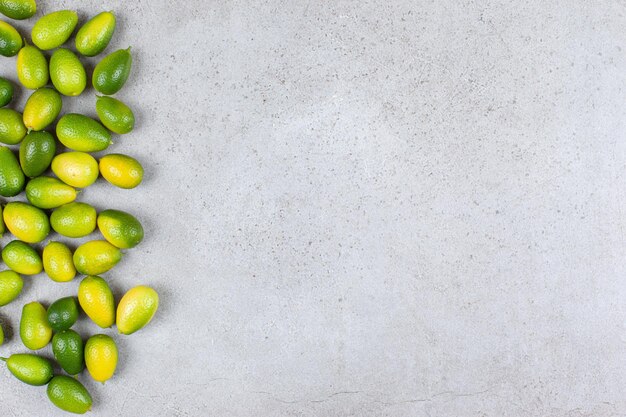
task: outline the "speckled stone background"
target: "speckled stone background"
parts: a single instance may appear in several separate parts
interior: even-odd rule
[[[115,378],[102,386],[81,375],[96,400],[92,416],[216,416],[253,417],[425,416],[429,417],[626,416],[626,244],[625,240],[626,98],[626,3],[619,1],[381,1],[174,1],[154,0],[86,2],[74,1],[42,2],[39,14],[62,8],[78,8],[82,21],[99,10],[115,10],[120,25],[108,52],[133,45],[134,67],[127,86],[118,95],[137,111],[137,131],[116,139],[110,150],[139,157],[147,170],[144,186],[132,191],[117,190],[102,181],[82,193],[80,200],[135,213],[145,224],[147,239],[106,277],[118,296],[137,283],[151,284],[160,292],[162,305],[152,325],[129,337],[117,337],[122,358]],[[62,416],[46,400],[45,389],[24,386],[0,368],[0,415],[13,417]],[[4,326],[17,330],[20,307],[30,300],[50,301],[75,293],[78,283],[54,284],[43,276],[30,278],[21,297],[0,312]],[[93,89],[77,100],[65,100],[65,109],[95,115]],[[0,59],[0,73],[15,80],[15,58]],[[0,353],[24,351],[15,333]],[[86,336],[99,330],[83,318],[77,328]]]

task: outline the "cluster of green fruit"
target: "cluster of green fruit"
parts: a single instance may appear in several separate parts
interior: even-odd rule
[[[51,361],[36,354],[22,353],[3,358],[10,372],[23,382],[37,386],[48,385],[47,392],[52,403],[66,411],[82,414],[91,409],[92,397],[76,377],[85,367],[94,380],[104,382],[112,377],[117,366],[118,352],[115,340],[104,334],[93,335],[85,342],[72,328],[82,310],[98,327],[109,328],[116,324],[119,332],[128,335],[142,328],[151,321],[158,307],[158,294],[150,287],[138,286],[128,291],[116,305],[110,286],[99,276],[114,267],[122,258],[121,250],[135,247],[143,240],[144,232],[140,222],[131,214],[117,210],[105,210],[99,213],[89,204],[76,201],[79,188],[89,187],[100,176],[117,187],[130,189],[140,185],[144,170],[138,161],[128,155],[108,154],[97,161],[90,153],[106,150],[111,143],[111,133],[126,134],[133,130],[135,120],[132,110],[121,101],[109,96],[119,91],[128,79],[132,61],[129,48],[116,51],[103,58],[95,67],[92,78],[94,88],[104,96],[97,97],[95,109],[100,121],[75,113],[64,114],[56,123],[56,137],[44,130],[55,122],[60,115],[63,103],[62,96],[79,96],[87,86],[87,73],[77,54],[63,46],[72,35],[79,21],[75,11],[63,10],[44,15],[33,26],[31,36],[34,45],[27,45],[16,29],[7,22],[0,21],[0,55],[9,57],[17,55],[17,76],[23,86],[34,91],[26,102],[23,113],[5,107],[13,99],[13,84],[0,77],[0,142],[7,146],[0,145],[0,197],[12,198],[25,191],[27,202],[12,201],[0,208],[0,236],[8,230],[15,238],[1,250],[1,259],[10,270],[0,271],[0,307],[10,303],[20,295],[23,285],[22,275],[36,275],[44,271],[54,282],[70,282],[79,274],[86,275],[79,285],[77,297],[65,297],[51,304],[47,310],[37,301],[23,306],[19,333],[24,346],[32,351],[42,349],[51,342],[55,360],[68,375],[54,375]],[[102,12],[86,22],[75,35],[75,50],[90,58],[99,54],[108,46],[116,26],[115,16],[110,12]],[[0,12],[9,18],[21,20],[34,16],[36,9],[35,0],[0,0]],[[91,240],[77,247],[74,252],[64,243],[49,240],[41,254],[31,245],[43,242],[53,230],[60,235],[71,238],[84,238],[97,229],[105,240]],[[57,154],[57,140],[68,150]],[[55,49],[49,60],[42,51]],[[19,145],[18,157],[8,146]],[[0,325],[0,346],[5,339]],[[50,168],[54,176],[45,175]]]

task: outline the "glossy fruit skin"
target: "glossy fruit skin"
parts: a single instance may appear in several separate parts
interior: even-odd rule
[[[71,375],[78,375],[84,368],[84,344],[80,335],[72,329],[61,331],[55,334],[52,340],[52,346],[54,357],[64,371]]]
[[[47,311],[47,315],[48,321],[53,330],[57,332],[70,329],[74,325],[78,318],[79,314],[79,308],[77,299],[74,297],[65,297],[56,301],[50,305]]]
[[[50,60],[50,77],[55,88],[62,94],[66,96],[77,96],[81,94],[86,87],[86,73],[83,65],[76,55],[71,51],[61,47],[54,52]]]
[[[57,375],[52,378],[47,387],[47,395],[52,403],[59,408],[65,411],[77,414],[84,414],[90,410],[92,405],[92,398],[87,390],[78,380],[68,376],[62,375]]]
[[[118,358],[118,350],[113,338],[103,334],[98,334],[89,338],[85,345],[85,361],[87,369],[94,380],[103,383],[112,377],[117,366]]]
[[[24,124],[27,129],[38,131],[42,130],[55,121],[61,110],[62,106],[62,100],[60,94],[51,88],[40,88],[31,95],[27,101],[24,108],[23,117]]]
[[[92,321],[101,328],[109,328],[115,323],[115,304],[114,297],[110,288],[106,281],[102,278],[98,276],[88,276],[81,281],[78,291],[78,297],[81,308]]]
[[[48,383],[53,378],[53,369],[50,361],[40,356],[32,354],[12,354],[6,361],[7,368],[16,378],[25,383],[34,386],[42,386]]]
[[[17,195],[24,189],[25,181],[24,173],[22,171],[16,157],[10,149],[0,145],[0,195],[4,197],[12,197]]]
[[[16,68],[19,81],[27,88],[34,90],[44,87],[48,83],[49,79],[48,63],[46,58],[42,52],[37,47],[30,45],[25,45],[19,52],[17,56]]]
[[[121,134],[126,134],[133,130],[135,122],[134,114],[128,106],[119,100],[112,97],[104,96],[97,97],[96,107],[96,111],[103,125],[114,133]]]
[[[132,215],[123,211],[110,209],[101,212],[98,216],[97,222],[99,230],[108,242],[121,249],[126,249],[136,247],[143,239],[144,235],[144,231],[140,222]]]
[[[99,54],[107,47],[113,35],[116,25],[116,19],[112,12],[102,12],[91,19],[82,26],[76,34],[75,45],[78,52],[85,56],[91,57]]]
[[[5,246],[2,250],[2,259],[9,268],[19,274],[26,275],[38,275],[43,269],[43,264],[40,256],[34,248],[23,242],[18,240],[14,240]]]
[[[46,346],[50,341],[52,337],[52,329],[47,320],[47,316],[45,308],[39,302],[31,302],[23,307],[20,325],[20,336],[22,341],[27,348],[33,350],[37,350]]]
[[[74,279],[76,275],[76,270],[73,263],[73,255],[70,249],[64,244],[60,242],[50,241],[43,250],[42,259],[45,272],[54,282],[68,282]]]
[[[106,241],[94,240],[85,243],[77,248],[73,256],[74,264],[78,272],[85,275],[98,275],[108,271],[114,267],[122,258],[121,250]]]
[[[67,184],[79,188],[85,188],[92,184],[97,180],[99,173],[98,162],[90,155],[83,152],[67,152],[55,156],[51,164],[52,170],[57,177]]]
[[[93,73],[92,82],[95,89],[101,93],[107,95],[111,95],[116,93],[122,88],[129,76],[132,64],[132,58],[130,52],[130,48],[116,51],[108,55],[99,62],[96,66]]]
[[[42,16],[34,25],[32,29],[31,36],[33,42],[40,50],[48,50],[56,48],[62,45],[68,40],[75,28],[78,22],[78,17],[76,12],[68,10],[61,10]]]
[[[0,107],[3,107],[10,103],[13,97],[14,92],[14,88],[12,83],[8,80],[6,78],[0,77]]]
[[[86,116],[74,113],[67,113],[58,122],[56,130],[59,141],[72,150],[84,152],[96,152],[104,150],[111,144],[111,135],[108,130],[97,121]]]
[[[5,207],[3,213],[3,218],[6,226],[11,233],[17,238],[27,243],[38,243],[44,240],[48,235],[50,231],[50,225],[48,217],[45,212],[40,209],[25,203],[19,202],[10,202]]]
[[[56,142],[53,136],[49,133],[44,131],[38,132],[33,131],[28,133],[20,145],[19,154],[19,159],[22,170],[27,177],[36,177],[42,175],[50,166],[56,152]]]
[[[4,306],[8,304],[17,298],[20,294],[22,290],[23,286],[23,280],[21,276],[15,272],[10,270],[0,271],[0,306]]]
[[[0,142],[10,145],[14,145],[20,143],[25,136],[27,132],[26,128],[23,122],[22,114],[12,109],[6,108],[0,108]]]
[[[23,20],[31,17],[35,14],[37,9],[35,0],[0,0],[0,12],[6,16],[12,19],[19,20]]]
[[[58,233],[64,236],[72,238],[80,238],[88,235],[95,230],[97,222],[97,213],[94,207],[82,202],[73,202],[60,207],[54,210],[50,217],[50,222],[53,229]]]
[[[117,310],[116,320],[118,331],[122,334],[129,335],[139,330],[147,325],[153,318],[158,308],[159,298],[157,292],[153,289],[147,286],[137,286],[128,291],[122,298],[119,303]]]
[[[99,162],[99,170],[104,179],[113,185],[125,189],[131,189],[136,187],[142,182],[144,171],[140,163],[135,159],[129,156],[120,154],[110,154],[101,158]]]
[[[29,180],[26,188],[26,195],[28,200],[33,206],[44,209],[52,209],[74,201],[76,198],[76,190],[72,187],[53,177],[42,176]]]
[[[7,57],[11,57],[16,55],[23,46],[23,41],[22,37],[16,29],[12,26],[4,21],[0,21],[0,55]]]

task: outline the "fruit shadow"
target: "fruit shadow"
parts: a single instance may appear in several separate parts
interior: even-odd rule
[[[145,124],[147,126],[151,125],[143,122],[149,118],[151,120],[155,120],[154,114],[154,110],[150,108],[146,111],[140,103],[140,100],[137,100],[135,96],[129,96],[126,102],[123,100],[131,109],[133,113],[135,120],[134,126],[132,131],[128,134],[121,136],[126,136],[137,135],[139,131],[141,131]]]
[[[140,74],[144,74],[143,67],[143,51],[139,48],[135,48],[132,43],[121,41],[114,46],[110,44],[103,54],[107,55],[120,49],[126,49],[130,47],[130,51],[132,59],[130,74],[121,91],[122,96],[118,98],[130,107],[135,117],[135,122],[133,131],[126,135],[121,135],[117,140],[123,140],[125,136],[132,136],[137,134],[140,130],[146,126],[150,126],[149,120],[155,120],[156,102],[154,107],[142,101],[142,88],[141,84],[146,81],[145,77],[139,80]],[[122,40],[127,40],[126,34],[131,35],[127,29],[123,16],[116,16],[117,20],[116,31],[116,38]]]
[[[4,330],[4,335],[5,343],[12,341],[15,336],[15,332],[12,326],[11,325],[11,320],[5,314],[1,313],[0,314],[0,327],[1,325],[3,332]]]
[[[18,300],[23,303],[26,303],[28,298],[31,297],[32,291],[33,286],[34,288],[34,280],[39,278],[32,276],[28,276],[22,275],[23,285],[22,290],[19,295],[14,302],[17,302]],[[39,254],[42,252],[38,250]],[[29,302],[34,300],[30,300]]]
[[[87,76],[86,79],[86,87],[83,93],[93,98],[95,102],[95,96],[99,94],[93,87],[92,81],[94,68],[95,68],[96,64],[93,59],[87,59],[82,61]],[[89,109],[89,112],[84,112],[84,108],[82,113],[92,118],[96,116],[95,109],[95,103],[94,103],[93,107]]]
[[[135,118],[135,122],[133,132],[144,132],[147,128],[149,132],[153,126],[154,128],[154,121],[159,119],[159,106],[158,102],[146,103],[141,99],[142,97],[141,91],[137,91],[136,93],[129,97],[129,101],[128,105],[132,110]],[[127,83],[132,86],[131,90],[136,89],[140,89],[143,87],[136,85],[140,82],[135,82],[131,79],[133,75],[133,70],[136,74],[137,70],[141,63],[142,54],[134,50],[132,54],[133,60],[131,74]]]
[[[154,169],[154,165],[151,161],[152,159],[148,160],[139,160],[142,166],[144,171],[142,182],[138,187],[144,187],[152,184],[156,178],[155,174],[156,170]]]
[[[164,318],[163,321],[159,318],[171,317],[173,313],[174,314],[171,310],[171,306],[178,304],[172,300],[172,295],[169,291],[168,288],[162,285],[153,285],[150,283],[146,284],[151,287],[157,292],[158,296],[158,306],[157,311],[151,322],[145,327],[149,329],[150,324],[157,325],[163,324]]]
[[[109,285],[115,301],[116,309],[118,304],[127,289],[116,279],[103,275],[102,277],[106,280]]]
[[[23,112],[23,107],[22,100],[26,101],[25,100],[25,96],[30,96],[34,90],[29,90],[23,87],[17,78],[13,79],[14,78],[8,78],[11,83],[12,83],[14,91],[13,92],[13,97],[11,101],[7,107],[11,108],[19,112]]]

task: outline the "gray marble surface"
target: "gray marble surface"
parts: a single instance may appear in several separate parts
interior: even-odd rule
[[[621,1],[280,1],[99,1],[95,9],[84,1],[41,2],[39,14],[62,8],[78,9],[82,21],[97,11],[112,9],[120,24],[108,52],[131,45],[135,64],[127,86],[117,95],[134,108],[138,121],[135,133],[117,138],[110,151],[132,154],[143,162],[147,172],[144,184],[133,192],[115,189],[101,181],[83,192],[79,200],[135,213],[145,225],[147,239],[106,276],[118,296],[135,284],[149,284],[161,293],[161,307],[151,326],[129,337],[117,337],[121,357],[116,377],[102,386],[81,375],[95,400],[92,416],[228,416],[241,417],[438,416],[539,417],[626,416],[626,267],[624,171],[626,167],[626,4]],[[0,368],[1,416],[63,416],[46,401],[45,389],[23,385]],[[4,326],[16,330],[22,304],[38,299],[46,304],[75,292],[79,283],[55,284],[42,275],[28,280],[20,299],[0,311]],[[65,110],[96,115],[92,88],[78,99],[65,99]],[[0,59],[0,74],[15,80],[14,57]],[[15,334],[0,351],[3,355],[25,350]],[[84,317],[76,327],[85,337],[99,330]],[[24,34],[33,21],[16,24]],[[20,107],[28,96],[21,92],[16,103]]]

